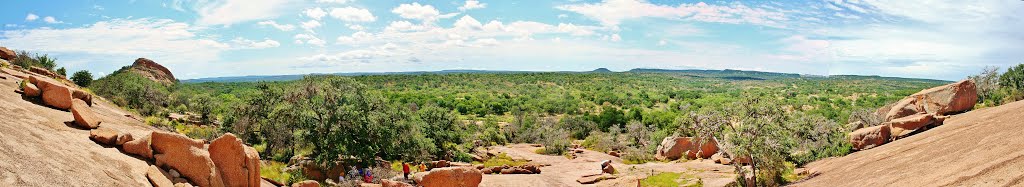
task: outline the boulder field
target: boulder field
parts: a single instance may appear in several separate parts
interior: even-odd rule
[[[870,149],[900,138],[904,138],[927,128],[942,125],[945,119],[952,115],[973,109],[978,98],[975,83],[969,79],[957,82],[923,90],[907,97],[897,102],[878,109],[876,115],[881,116],[884,121],[879,125],[888,127],[865,127],[850,133],[849,138],[855,149],[860,150]]]

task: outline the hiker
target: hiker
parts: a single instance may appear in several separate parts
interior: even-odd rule
[[[357,179],[360,175],[361,172],[357,170],[355,166],[350,166],[350,169],[348,173],[346,178],[347,178],[350,180],[357,180]]]
[[[408,181],[410,172],[410,167],[409,163],[405,162],[402,163],[403,167],[403,170],[405,179],[407,179]]]
[[[363,178],[365,183],[372,183],[373,179],[372,173],[371,173],[370,169],[366,168],[368,169],[364,169],[365,172]]]
[[[427,172],[426,167],[425,165],[422,161],[419,166],[419,170],[422,172],[426,172],[426,170]]]

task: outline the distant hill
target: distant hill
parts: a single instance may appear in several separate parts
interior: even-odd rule
[[[689,69],[685,70],[653,69],[638,68],[619,73],[658,73],[675,74],[692,77],[717,78],[731,80],[761,80],[791,78],[829,78],[852,79],[872,79],[895,80],[905,80],[944,84],[950,81],[923,79],[873,76],[847,75],[835,75],[831,76],[811,75],[805,75],[789,73],[766,72],[756,71],[734,70],[729,69],[721,70],[711,70]],[[351,76],[380,75],[409,75],[432,74],[484,74],[507,73],[617,73],[605,68],[599,68],[591,71],[559,71],[553,72],[531,71],[506,71],[484,70],[452,70],[430,71],[392,72],[367,72],[339,73],[325,74],[328,75]],[[293,75],[264,75],[221,77],[190,79],[180,81],[184,83],[219,82],[247,82],[270,81],[289,81],[302,79],[305,75],[325,75],[323,74],[297,74]]]

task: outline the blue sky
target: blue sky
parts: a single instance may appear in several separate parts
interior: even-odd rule
[[[1018,14],[1024,10],[1024,2],[1009,0],[949,1],[857,0],[807,1],[717,1],[621,0],[510,1],[482,0],[410,1],[328,0],[181,0],[159,1],[141,0],[86,1],[10,1],[0,13],[0,46],[56,56],[59,65],[73,71],[84,69],[102,75],[129,64],[137,57],[149,58],[170,68],[179,79],[228,76],[353,72],[425,71],[452,69],[556,71],[582,71],[605,67],[617,72],[637,68],[693,69],[738,69],[824,75],[857,74],[957,80],[978,72],[985,66],[1006,67],[1024,62],[1024,19]]]

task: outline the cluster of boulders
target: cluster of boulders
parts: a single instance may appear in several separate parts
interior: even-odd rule
[[[486,169],[482,164],[476,167],[481,170],[483,174],[540,174],[542,165],[537,165],[527,164],[525,165],[515,166],[511,166],[507,165],[499,166],[486,167]]]
[[[655,158],[659,160],[676,160],[684,157],[688,159],[707,159],[719,152],[717,141],[713,138],[676,137],[666,137],[657,148]]]
[[[429,170],[431,171],[416,173],[413,177],[413,179],[418,186],[427,187],[478,187],[484,175],[479,169],[472,167],[445,167],[443,168],[436,168]],[[398,184],[402,186],[406,184]]]
[[[861,150],[869,149],[932,127],[942,125],[943,121],[951,115],[973,109],[978,97],[975,83],[969,79],[954,83],[923,90],[894,103],[881,108],[876,111],[876,115],[881,116],[884,122],[879,125],[861,128],[850,133],[849,137],[854,149]]]
[[[32,98],[39,97],[45,105],[62,110],[70,110],[75,118],[74,124],[82,128],[91,129],[97,128],[101,123],[90,108],[93,104],[92,95],[86,92],[69,85],[64,84],[56,80],[39,76],[29,75],[22,83],[22,94],[26,97]]]

